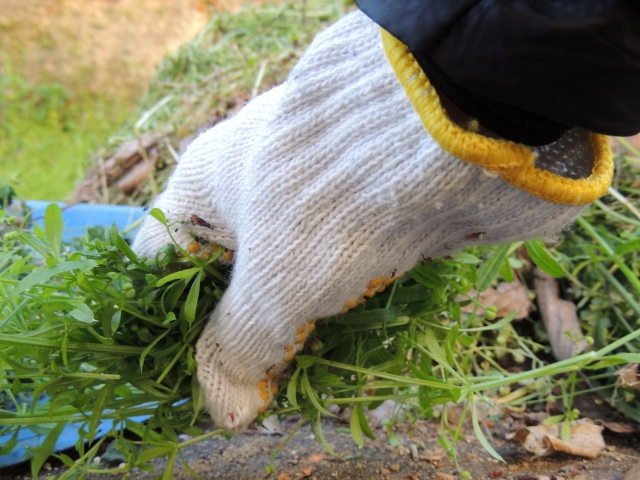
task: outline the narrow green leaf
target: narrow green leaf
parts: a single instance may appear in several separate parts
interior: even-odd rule
[[[172,281],[182,279],[189,279],[198,273],[202,271],[201,267],[190,268],[185,270],[181,270],[168,275],[156,281],[156,287],[160,287],[165,284]]]
[[[565,417],[564,413],[563,414],[551,416],[543,420],[542,424],[546,426],[548,426],[556,424],[563,420]]]
[[[164,225],[167,225],[167,221],[165,216],[161,209],[156,208],[153,208],[148,214],[157,220]]]
[[[138,463],[146,463],[154,459],[165,456],[170,452],[175,449],[174,445],[164,445],[162,446],[154,447],[141,451],[138,457]]]
[[[561,439],[566,442],[569,442],[571,439],[571,428],[570,421],[566,418],[562,425],[561,430]]]
[[[640,238],[634,239],[620,244],[615,247],[615,255],[623,255],[627,253],[640,251]]]
[[[111,381],[105,383],[103,387],[96,393],[92,414],[90,418],[89,425],[88,438],[89,442],[94,440],[97,428],[99,424],[102,413],[106,406],[113,390],[113,382]]]
[[[481,262],[479,258],[474,255],[470,254],[466,252],[461,252],[463,253],[458,254],[455,256],[455,260],[460,263],[469,264],[477,264]]]
[[[83,272],[89,270],[95,266],[96,262],[92,260],[88,260],[83,262],[77,261],[73,261],[62,263],[52,267],[43,267],[35,270],[17,284],[11,293],[11,295],[15,296],[19,295],[30,288],[38,284],[45,283],[54,276],[67,272],[75,270],[79,270]]]
[[[185,304],[185,318],[188,323],[191,324],[194,322],[195,318],[200,289],[200,285],[202,274],[203,274],[201,270],[196,277],[189,291]]]
[[[59,205],[52,203],[46,207],[44,218],[45,232],[55,255],[59,256],[62,244],[62,235],[64,226],[62,216],[62,211]]]
[[[68,339],[66,333],[65,334],[62,340],[61,346],[61,350],[63,362],[64,365],[68,367],[68,351],[67,347]]]
[[[350,429],[351,435],[354,441],[358,446],[363,447],[364,445],[363,432],[360,425],[360,417],[355,410],[362,405],[358,404],[353,408],[351,415],[350,422]]]
[[[190,424],[192,427],[198,419],[200,414],[204,409],[204,400],[205,402],[204,392],[198,380],[196,375],[193,375],[191,381],[192,385],[192,405],[193,415]]]
[[[424,337],[426,349],[431,353],[434,359],[444,366],[450,367],[445,351],[441,346],[438,341],[435,337],[434,332],[430,330],[426,332]]]
[[[322,444],[327,452],[334,456],[339,457],[339,456],[328,444],[325,439],[322,431],[321,416],[320,412],[318,411],[316,419],[316,433]]]
[[[125,240],[121,237],[119,233],[117,233],[115,238],[116,244],[115,246],[119,249],[121,253],[134,262],[138,262],[139,260],[137,256],[130,247]]]
[[[508,258],[506,258],[503,262],[503,263],[500,269],[500,274],[507,283],[512,283],[514,279],[513,272]]]
[[[531,258],[536,265],[537,266],[546,273],[555,278],[561,278],[564,276],[564,272],[558,262],[550,256],[545,247],[538,241],[532,241],[525,241],[525,247]]]
[[[46,243],[47,241],[46,233],[44,231],[40,226],[39,224],[34,224],[33,227],[33,231],[36,236],[42,243]]]
[[[373,440],[377,439],[376,438],[371,429],[366,418],[363,405],[359,403],[355,405],[354,410],[358,415],[360,417],[359,422],[361,428],[365,436]]]
[[[174,448],[172,452],[169,455],[168,462],[163,475],[162,480],[173,480],[174,476],[174,469],[175,461],[177,456],[178,450]]]
[[[315,381],[313,382],[316,383],[326,383],[332,385],[338,385],[342,383],[341,379],[336,375],[331,373],[325,373]]]
[[[496,451],[491,445],[486,438],[479,424],[477,414],[475,401],[475,397],[471,396],[470,395],[469,400],[472,406],[472,422],[475,434],[481,444],[489,454],[498,460],[506,463],[504,460]]]
[[[586,368],[595,370],[625,363],[640,363],[640,353],[620,353],[622,354],[613,355],[602,358],[600,361],[587,367]]]
[[[48,433],[45,439],[40,446],[35,449],[36,454],[31,462],[31,466],[32,478],[38,478],[38,474],[47,459],[52,453],[58,438],[66,425],[66,422],[61,422],[56,424],[54,428]]]
[[[297,397],[297,383],[298,377],[302,369],[300,366],[293,374],[287,386],[287,397],[291,405],[298,408]]]
[[[73,467],[75,463],[68,455],[64,454],[59,454],[55,456],[62,461],[66,467]]]
[[[153,340],[143,351],[140,356],[139,363],[141,373],[142,372],[145,359],[149,352],[154,348],[156,344],[164,338],[170,331],[170,329],[166,329],[163,333]]]
[[[343,325],[364,325],[374,323],[381,323],[394,321],[397,317],[392,311],[384,309],[376,309],[359,313],[355,313],[340,315],[333,317],[329,323]]]
[[[516,315],[517,315],[518,311],[517,310],[512,312],[497,322],[492,324],[481,327],[468,328],[459,330],[462,332],[475,332],[491,330],[499,330],[508,324],[512,322]]]
[[[497,247],[494,251],[481,266],[477,273],[476,290],[481,292],[487,289],[498,273],[509,252],[510,244],[505,244]]]
[[[309,381],[306,370],[305,369],[303,376],[301,384],[303,391],[318,411],[325,415],[335,417],[335,416],[323,407],[320,403],[318,398],[312,388]]]
[[[110,322],[110,327],[112,334],[115,333],[118,329],[120,324],[122,311],[123,310],[119,309],[112,315]]]

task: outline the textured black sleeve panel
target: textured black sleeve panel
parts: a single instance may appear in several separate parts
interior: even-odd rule
[[[640,0],[355,0],[362,11],[408,46],[417,58],[421,55],[428,57],[456,84],[476,96],[522,109],[565,125],[578,126],[595,132],[614,135],[631,135],[640,132]]]

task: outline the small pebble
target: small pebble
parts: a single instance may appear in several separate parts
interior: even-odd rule
[[[389,469],[392,471],[397,472],[400,470],[400,465],[396,463],[389,465]]]
[[[102,463],[101,462],[101,457],[97,456],[93,458],[92,462],[98,464]]]

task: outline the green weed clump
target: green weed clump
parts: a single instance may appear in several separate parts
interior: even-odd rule
[[[31,453],[34,478],[67,423],[80,425],[76,457],[54,454],[69,468],[60,478],[77,478],[89,473],[126,472],[135,467],[152,471],[151,459],[166,456],[170,461],[163,478],[170,479],[181,448],[225,431],[204,431],[203,397],[194,373],[193,347],[206,319],[227,286],[227,274],[214,255],[205,261],[172,244],[152,259],[139,259],[114,227],[72,249],[61,242],[63,225],[60,208],[51,204],[46,213],[44,230],[35,225],[31,230],[3,210],[0,214],[5,232],[0,257],[0,346],[1,380],[0,434],[11,434],[13,439],[1,451],[6,454],[14,447],[19,429],[30,428],[47,435],[45,441]],[[493,404],[507,386],[524,386],[543,394],[557,384],[568,388],[568,408],[575,392],[577,371],[600,374],[621,364],[640,361],[639,353],[625,351],[629,345],[637,345],[640,329],[633,330],[600,348],[560,362],[546,364],[536,356],[536,343],[517,334],[511,323],[515,313],[495,320],[495,311],[463,313],[460,306],[470,303],[478,307],[477,294],[470,295],[472,287],[481,292],[497,280],[523,251],[516,244],[469,251],[456,257],[423,262],[382,293],[348,313],[320,321],[304,351],[294,359],[272,407],[263,415],[302,415],[302,421],[311,421],[317,438],[331,451],[322,434],[321,416],[330,414],[328,405],[353,406],[350,429],[354,442],[363,446],[365,436],[374,437],[364,414],[389,398],[404,404],[412,418],[441,417],[441,444],[457,462],[455,445],[462,439],[463,420],[468,416],[482,445],[496,458],[501,458],[481,431],[478,402]],[[512,374],[486,352],[495,349],[497,332],[508,333],[511,353],[518,349],[531,361],[533,368]],[[108,438],[125,459],[124,466],[108,469],[91,462]],[[563,270],[539,242],[526,242],[526,249],[539,266],[556,275]],[[465,402],[459,425],[448,425],[446,411],[451,402]],[[99,440],[96,435],[102,421],[115,421]],[[576,415],[571,407],[559,420],[569,425]],[[151,215],[171,229],[160,210],[153,209]],[[178,433],[195,437],[180,443]],[[634,388],[615,387],[625,395]],[[147,423],[134,418],[149,414]]]

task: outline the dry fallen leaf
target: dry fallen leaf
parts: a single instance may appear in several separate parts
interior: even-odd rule
[[[497,310],[496,317],[504,317],[516,310],[517,313],[514,319],[519,320],[527,317],[531,304],[526,287],[516,279],[511,283],[501,282],[496,289],[489,288],[480,293],[479,301],[484,307],[495,306]],[[464,313],[472,313],[474,310],[474,303],[461,308]],[[476,296],[476,290],[470,290],[467,295],[472,298]],[[476,312],[482,315],[486,310],[479,307]],[[468,300],[468,296],[458,297],[458,301]]]
[[[557,360],[563,360],[574,357],[584,351],[588,346],[583,334],[578,320],[576,308],[574,304],[559,298],[559,289],[557,280],[536,268],[534,280],[539,309],[542,318],[547,331],[554,355]],[[581,338],[576,344],[565,332],[570,331],[575,338]]]
[[[324,460],[324,455],[320,454],[311,454],[309,458],[312,462],[317,463],[323,460]]]
[[[602,423],[605,428],[616,433],[635,433],[639,431],[632,423],[628,423],[609,421],[611,422],[604,422]]]
[[[634,388],[636,390],[640,391],[640,375],[638,371],[638,363],[631,363],[622,369],[618,370],[615,374],[619,376],[618,382],[623,388],[630,387]]]
[[[523,444],[526,449],[538,456],[547,456],[557,452],[563,452],[588,458],[595,459],[605,446],[604,440],[601,433],[604,428],[594,424],[588,419],[582,419],[575,422],[571,427],[571,439],[567,442],[559,438],[559,424],[549,426],[541,425],[525,428],[517,431],[513,439]]]

